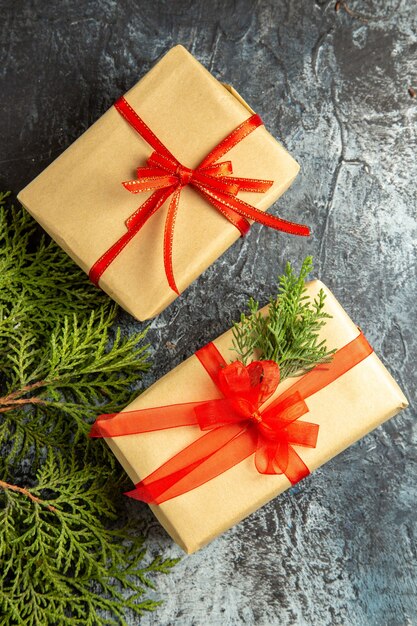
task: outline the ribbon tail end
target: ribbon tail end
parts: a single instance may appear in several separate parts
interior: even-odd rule
[[[124,495],[130,498],[150,504],[157,504],[158,502],[153,498],[151,494],[146,487],[140,483],[132,490],[124,493]]]
[[[168,284],[170,288],[176,295],[176,296],[180,296],[181,294],[176,284],[172,271],[169,271],[169,267],[166,271],[166,275],[168,280]]]
[[[99,282],[100,274],[95,270],[97,269],[95,265],[94,265],[89,272],[88,276],[91,283],[93,284],[97,287],[99,287]]]
[[[91,438],[102,438],[102,435],[100,431],[100,428],[97,422],[93,424],[88,434],[88,437]]]
[[[123,495],[133,499],[139,500],[141,501],[142,499],[137,489],[133,489],[133,490],[125,492],[124,493]]]

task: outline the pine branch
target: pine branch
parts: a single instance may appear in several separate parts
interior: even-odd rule
[[[233,324],[233,348],[241,361],[245,364],[254,357],[265,360],[273,360],[279,364],[281,379],[305,373],[320,363],[328,362],[335,350],[328,350],[324,340],[319,341],[319,332],[330,316],[324,309],[326,296],[322,289],[313,300],[306,294],[305,280],[313,268],[312,257],[306,257],[302,265],[299,275],[295,275],[292,266],[287,262],[285,272],[278,280],[278,294],[270,299],[268,311],[264,315],[259,309],[259,303],[252,298],[248,301],[249,315],[242,313],[240,322]]]
[[[51,444],[60,429],[68,437],[67,419],[71,418],[72,434],[75,439],[86,434],[91,423],[100,412],[107,411],[112,412],[130,400],[133,394],[133,386],[137,383],[138,373],[149,369],[148,345],[142,343],[146,335],[146,330],[132,337],[122,338],[120,331],[116,331],[112,340],[110,329],[114,319],[114,309],[91,314],[89,318],[79,321],[75,316],[71,321],[66,318],[41,344],[36,343],[36,334],[28,340],[24,334],[15,336],[12,341],[14,349],[10,349],[4,359],[0,371],[9,374],[3,382],[8,394],[0,399],[0,411],[5,417],[3,428],[7,428],[16,435],[13,447],[14,455],[28,452],[27,444],[38,448],[38,443],[29,431],[31,421],[42,407],[45,417],[54,417],[55,422],[51,432]],[[25,413],[19,416],[19,427],[16,426],[16,416],[14,412],[19,405],[25,408]],[[27,437],[19,437],[19,429],[28,425]]]
[[[91,442],[86,435],[92,422],[99,413],[119,411],[136,393],[141,374],[149,368],[149,347],[146,343],[146,328],[128,337],[115,327],[117,310],[56,245],[38,233],[38,227],[24,211],[6,205],[7,194],[0,194],[0,570],[0,626],[46,626],[126,624],[128,618],[156,608],[159,603],[144,597],[146,588],[153,588],[152,575],[169,572],[176,561],[157,559],[147,564],[143,540],[137,530],[118,525],[118,495],[125,477],[104,442]]]
[[[37,485],[32,488],[30,498],[27,491],[14,486],[6,491],[6,505],[0,512],[0,562],[5,562],[0,587],[0,601],[9,616],[14,616],[10,598],[16,597],[15,608],[19,606],[19,617],[29,626],[41,624],[122,624],[127,610],[137,616],[159,604],[149,600],[141,601],[146,587],[154,588],[150,576],[156,572],[168,573],[177,561],[157,559],[143,566],[145,554],[142,537],[137,538],[130,528],[107,529],[101,521],[102,517],[117,518],[112,489],[103,490],[103,477],[108,478],[106,470],[95,466],[81,465],[72,455],[69,464],[50,454],[37,476]],[[110,612],[111,617],[102,618],[103,611]],[[16,545],[17,539],[21,555],[17,555]],[[122,539],[124,548],[120,549]]]

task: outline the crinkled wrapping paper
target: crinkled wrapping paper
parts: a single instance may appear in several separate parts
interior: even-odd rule
[[[144,165],[152,149],[127,123],[112,106],[108,111],[43,172],[19,194],[19,200],[51,236],[87,273],[100,256],[126,232],[125,221],[150,194],[131,195],[120,183],[136,177],[136,167]],[[175,46],[125,95],[128,102],[183,165],[193,168],[227,135],[251,115],[253,111],[232,88],[223,86],[181,46]],[[136,318],[143,320],[158,314],[175,299],[176,295],[168,286],[163,264],[163,234],[168,200],[147,223],[103,274],[99,286]],[[173,264],[178,288],[182,291],[233,243],[239,238],[239,231],[189,186],[182,190],[174,237]],[[233,162],[233,175],[274,181],[273,186],[264,194],[241,192],[238,197],[261,210],[266,210],[289,186],[299,171],[298,164],[264,127],[259,127],[231,150],[226,157]]]
[[[296,448],[297,452],[312,471],[336,455],[369,432],[407,406],[407,401],[397,384],[376,355],[372,354],[334,382],[307,399],[309,411],[302,419],[320,425],[316,449]],[[253,455],[223,474],[192,491],[151,508],[161,523],[177,543],[188,553],[192,553],[288,488],[290,484],[285,475],[262,475],[256,472]],[[203,434],[198,427],[183,427],[143,434],[115,437],[106,441],[134,483],[139,482],[175,454]],[[196,356],[193,355],[154,384],[124,410],[132,410],[178,403],[208,400],[219,397],[219,392]],[[322,287],[326,294],[326,311],[332,315],[321,332],[322,338],[326,338],[328,347],[339,349],[351,341],[359,334],[359,330],[328,289],[319,280],[308,283],[308,293],[314,297]],[[232,331],[230,330],[213,341],[227,362],[233,360],[232,343]],[[271,401],[295,380],[287,379],[279,387]]]

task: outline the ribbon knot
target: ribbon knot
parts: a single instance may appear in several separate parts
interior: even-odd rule
[[[255,411],[251,416],[253,420],[259,424],[260,423],[263,421],[262,418],[261,413],[260,415],[259,411]]]
[[[179,294],[174,276],[172,256],[175,223],[181,191],[188,184],[238,229],[242,236],[247,232],[250,226],[249,220],[257,221],[269,227],[292,234],[306,236],[310,234],[308,227],[291,222],[263,212],[237,197],[240,191],[256,193],[264,193],[270,189],[275,181],[231,176],[233,169],[231,161],[219,161],[225,154],[262,124],[261,118],[256,114],[247,119],[216,146],[195,169],[190,169],[179,162],[132,108],[122,96],[115,104],[115,108],[154,150],[147,160],[146,165],[136,168],[137,179],[125,181],[121,184],[132,194],[147,192],[153,192],[126,221],[127,232],[106,251],[94,264],[89,273],[90,280],[97,285],[102,274],[129,242],[140,230],[151,216],[170,198],[165,221],[164,240],[164,267],[168,283],[172,290]]]
[[[182,187],[187,185],[190,183],[194,173],[192,169],[179,165],[177,168],[176,173],[178,177],[179,181],[179,182]]]

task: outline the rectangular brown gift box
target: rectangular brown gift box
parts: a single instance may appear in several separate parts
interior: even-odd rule
[[[18,195],[22,204],[62,248],[88,273],[94,264],[126,231],[125,221],[149,196],[150,192],[133,195],[122,186],[122,182],[136,177],[136,168],[144,165],[153,150],[122,117],[113,106],[104,115]],[[189,53],[180,45],[171,49],[125,96],[127,101],[182,164],[194,168],[226,136],[254,112],[234,90],[221,84]],[[165,219],[169,200],[167,200],[108,267],[100,278],[100,287],[137,319],[145,320],[159,313],[175,299],[176,295],[168,285],[163,262],[163,240]],[[182,190],[175,228],[173,251],[173,264],[177,286],[181,292],[232,244],[239,238],[240,232],[194,190],[188,186]],[[299,171],[298,164],[262,125],[232,149],[225,157],[233,162],[233,176],[271,180],[275,182],[266,193],[241,192],[238,197],[264,212],[287,189]]]
[[[306,400],[309,412],[300,419],[320,425],[316,448],[294,448],[311,471],[320,466],[408,405],[407,401],[401,390],[374,352],[342,376]],[[291,486],[285,475],[261,475],[256,471],[253,455],[231,469],[197,488],[151,508],[160,522],[176,542],[188,553],[192,553]],[[107,438],[107,443],[133,482],[137,484],[166,461],[202,435],[197,425],[153,432]],[[196,356],[192,355],[148,389],[127,407],[126,411],[190,402],[209,400],[220,396],[216,387]],[[308,295],[315,296],[322,287],[326,295],[326,310],[332,317],[321,330],[321,338],[326,339],[328,348],[340,349],[358,336],[360,332],[330,291],[318,280],[307,284]],[[233,361],[231,329],[213,342],[227,362]],[[294,382],[294,378],[282,381],[271,400],[278,396]]]

